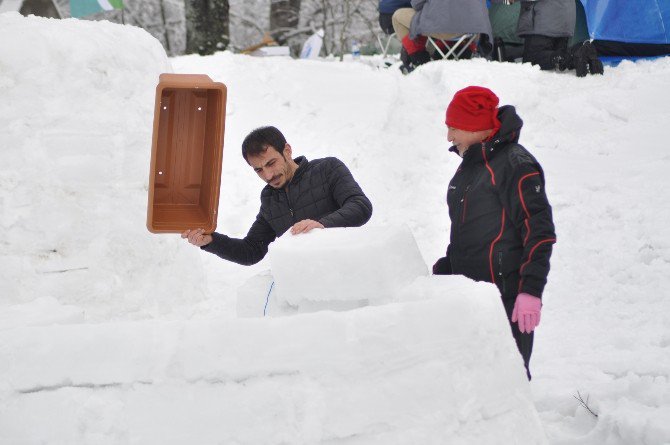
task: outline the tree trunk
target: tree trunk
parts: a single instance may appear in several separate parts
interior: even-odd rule
[[[287,40],[283,35],[299,26],[301,0],[271,0],[270,7],[270,32],[273,38],[280,44],[286,44]]]
[[[230,41],[229,32],[229,0],[186,0],[185,5],[186,27],[187,38],[186,47],[186,53],[197,53],[201,55],[210,55],[217,51],[221,51],[226,49]]]

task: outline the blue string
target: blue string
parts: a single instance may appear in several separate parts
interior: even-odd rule
[[[270,295],[274,285],[274,280],[271,284],[268,294],[266,298],[266,301],[264,309],[264,316],[266,316],[266,311],[269,300]]]

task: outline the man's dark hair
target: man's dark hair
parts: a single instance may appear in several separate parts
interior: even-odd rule
[[[242,154],[245,160],[248,162],[248,156],[255,156],[261,154],[270,147],[274,148],[277,151],[283,156],[284,149],[287,142],[284,136],[276,127],[270,126],[265,126],[254,130],[246,136],[242,144]]]

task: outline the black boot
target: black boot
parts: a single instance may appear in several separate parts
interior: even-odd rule
[[[479,35],[479,40],[477,46],[481,55],[488,60],[491,60],[495,55],[493,54],[495,43],[490,41],[488,34],[483,33]]]
[[[402,64],[399,68],[401,72],[405,75],[406,75],[413,71],[415,67],[413,66],[411,62],[408,54],[405,48],[403,47],[402,46],[400,53],[400,59],[402,63]]]
[[[585,77],[588,73],[588,55],[589,49],[584,47],[584,42],[573,45],[568,52],[569,56],[569,61],[568,68],[574,68],[576,73],[576,77]]]
[[[585,77],[588,73],[593,74],[604,74],[604,68],[602,63],[598,58],[596,49],[589,40],[579,43],[570,48],[569,57],[572,59],[570,65],[575,69],[577,77]]]
[[[414,66],[410,64],[408,65],[406,64],[402,64],[399,68],[401,72],[403,75],[407,75],[412,72],[415,68]]]
[[[602,63],[598,58],[597,49],[590,41],[587,41],[583,43],[586,48],[588,60],[589,70],[590,74],[600,74],[600,75],[604,74],[604,67]]]
[[[432,60],[431,59],[429,52],[425,50],[422,50],[408,56],[411,63],[415,67],[426,63]]]
[[[603,75],[604,73],[604,66],[602,62],[597,58],[589,62],[589,70],[591,75],[598,74]]]
[[[558,54],[552,57],[552,62],[554,65],[555,69],[559,70],[560,71],[565,71],[568,67],[568,59],[567,55],[563,54]]]

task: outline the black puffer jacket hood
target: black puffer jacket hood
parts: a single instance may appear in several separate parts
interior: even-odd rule
[[[499,108],[498,117],[501,125],[497,132],[484,143],[488,148],[487,155],[489,159],[493,157],[500,151],[500,147],[503,147],[510,143],[518,143],[523,123],[521,117],[517,114],[514,106],[508,105]],[[481,152],[481,144],[474,144],[465,152],[464,159],[474,155],[473,161],[483,159],[475,154],[475,152]],[[457,146],[453,146],[448,150],[458,154]]]

